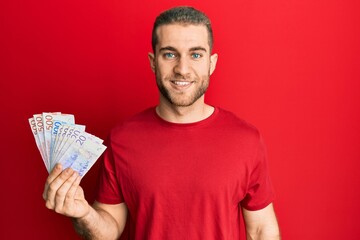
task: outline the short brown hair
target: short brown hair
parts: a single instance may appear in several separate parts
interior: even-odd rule
[[[160,14],[155,20],[152,32],[152,48],[155,54],[155,49],[158,42],[158,37],[156,33],[157,28],[162,25],[178,23],[183,24],[204,25],[207,29],[208,33],[208,39],[210,50],[211,51],[213,44],[213,33],[210,20],[204,13],[192,7],[184,6],[175,7],[165,11]]]

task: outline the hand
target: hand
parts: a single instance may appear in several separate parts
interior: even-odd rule
[[[46,203],[46,208],[53,210],[58,213],[70,217],[79,218],[83,217],[88,214],[90,210],[90,206],[86,200],[84,194],[83,190],[80,186],[81,177],[79,176],[77,172],[70,168],[68,168],[62,171],[62,166],[58,163],[51,172],[48,177],[44,188],[43,197]]]

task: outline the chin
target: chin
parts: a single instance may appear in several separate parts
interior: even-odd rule
[[[177,107],[189,107],[193,105],[200,99],[200,97],[195,99],[193,97],[191,98],[183,99],[179,99],[171,98],[169,102],[173,105]]]

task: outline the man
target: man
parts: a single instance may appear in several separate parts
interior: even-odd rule
[[[77,173],[70,169],[63,170],[60,165],[56,166],[47,179],[43,195],[47,207],[59,213],[73,218],[75,227],[78,233],[90,239],[116,239],[121,235],[127,221],[130,239],[240,239],[240,211],[242,207],[248,239],[279,239],[279,230],[272,204],[273,193],[268,174],[267,164],[261,137],[256,129],[225,110],[208,105],[204,101],[204,95],[209,84],[209,78],[215,69],[218,54],[211,54],[213,39],[210,21],[204,14],[190,7],[177,7],[164,12],[155,21],[153,32],[153,53],[149,53],[150,65],[155,74],[160,94],[159,106],[148,109],[122,122],[111,131],[107,150],[105,153],[95,202],[92,207],[87,203],[80,185],[80,178]]]

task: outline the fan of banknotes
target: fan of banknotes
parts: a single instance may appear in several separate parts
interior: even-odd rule
[[[71,168],[78,172],[80,176],[84,176],[89,170],[107,147],[102,144],[103,140],[86,132],[84,125],[75,124],[75,119],[73,114],[63,114],[59,112],[45,112],[41,114],[34,114],[33,117],[29,118],[29,123],[36,143],[48,172],[50,172],[57,163],[62,164],[63,168]]]

